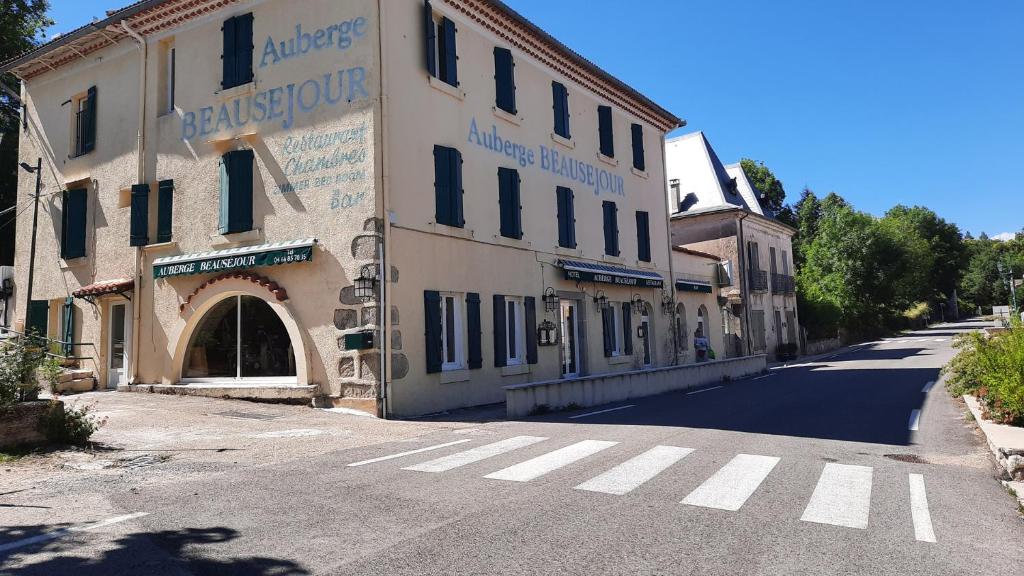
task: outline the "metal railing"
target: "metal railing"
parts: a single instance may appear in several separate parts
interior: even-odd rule
[[[51,358],[55,358],[66,361],[74,361],[95,360],[95,356],[76,356],[69,354],[62,354],[52,351],[55,349],[62,351],[74,350],[75,347],[83,347],[92,348],[95,353],[96,345],[90,342],[71,342],[53,339],[35,334],[35,333],[30,334],[7,328],[0,328],[0,345],[6,339],[14,337],[27,338],[33,341],[38,346],[45,349],[44,355]]]
[[[90,151],[86,145],[89,129],[89,123],[91,119],[87,110],[79,110],[75,115],[75,139],[72,153],[73,157],[82,156]]]
[[[772,293],[778,295],[790,295],[795,293],[795,279],[791,276],[783,274],[772,274]]]
[[[748,269],[748,275],[751,292],[764,292],[768,291],[768,275],[767,271],[754,269]]]

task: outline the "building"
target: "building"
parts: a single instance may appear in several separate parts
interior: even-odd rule
[[[767,353],[771,358],[799,353],[801,339],[795,292],[794,269],[791,257],[793,229],[779,222],[764,211],[759,200],[760,195],[751,184],[739,164],[723,165],[703,132],[695,132],[666,141],[666,152],[669,202],[673,209],[670,229],[672,245],[720,259],[722,273],[718,289],[724,350],[728,357]]]
[[[506,385],[670,365],[677,362],[672,278],[664,168],[664,135],[684,122],[578,55],[496,0],[419,1],[143,0],[0,66],[21,79],[25,113],[20,160],[44,163],[32,302],[26,293],[31,223],[23,213],[18,223],[16,318],[66,345],[107,387],[314,401],[378,414],[411,415],[502,401]],[[21,195],[34,190],[35,174],[21,174]]]

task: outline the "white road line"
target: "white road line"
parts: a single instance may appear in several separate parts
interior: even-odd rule
[[[617,444],[619,442],[607,441],[586,440],[562,448],[493,473],[486,475],[485,478],[523,482],[529,481],[573,463]]]
[[[723,386],[713,386],[715,387],[711,387],[698,390],[686,393],[689,395],[697,394],[718,389],[725,387]]]
[[[470,438],[460,440],[413,450],[372,459],[351,463],[347,465],[350,467],[361,466],[411,455],[434,450],[464,443],[472,441]]]
[[[618,495],[623,495],[630,492],[651,479],[691,453],[694,449],[659,445],[629,460],[594,478],[575,487],[574,489]]]
[[[915,431],[919,430],[921,411],[918,409],[913,409],[911,413],[909,418],[908,425],[908,431]]]
[[[922,389],[922,393],[928,393],[934,386],[936,382],[934,381],[930,381],[926,383]]]
[[[569,419],[577,419],[600,414],[621,410],[629,408],[635,407],[635,405],[627,405],[619,407],[601,410],[569,417]]]
[[[773,373],[772,373],[752,378],[751,381],[753,381],[758,380],[770,377],[771,377],[777,374]]]
[[[524,436],[519,436],[482,446],[419,464],[403,468],[407,470],[437,473],[446,471],[489,458],[543,441],[548,439],[546,437]]]
[[[916,540],[925,542],[936,543],[936,538],[931,521],[923,475],[919,474],[910,474],[909,479],[912,515]]]
[[[936,342],[944,342],[947,340],[944,338],[939,338],[934,340]]]
[[[733,511],[739,510],[742,506],[774,468],[780,459],[775,457],[739,454],[682,500],[683,504]]]
[[[59,529],[55,531],[0,545],[0,553],[30,545],[36,543],[43,542],[60,538],[72,532],[89,531],[114,524],[145,516],[149,514],[145,512],[139,512],[115,517],[89,524]]]
[[[827,463],[824,468],[809,502],[801,518],[803,521],[854,528],[866,529],[868,525],[873,467]]]

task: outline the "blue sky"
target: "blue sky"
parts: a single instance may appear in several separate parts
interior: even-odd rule
[[[613,0],[505,0],[509,5],[580,53],[689,122],[683,131],[704,130],[724,162],[749,157],[764,161],[784,183],[790,200],[796,200],[805,185],[822,195],[834,190],[862,209],[879,215],[896,203],[924,205],[976,235],[1021,231],[1024,226],[1024,179],[1016,174],[1024,159],[1024,75],[1022,71],[1024,3],[1015,0],[933,1],[795,0],[647,0],[625,3]],[[130,1],[53,0],[54,33],[68,31]]]

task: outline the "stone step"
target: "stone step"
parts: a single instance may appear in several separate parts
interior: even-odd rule
[[[76,379],[65,382],[59,382],[56,390],[58,393],[81,392],[90,391],[94,389],[96,380],[92,377]]]

